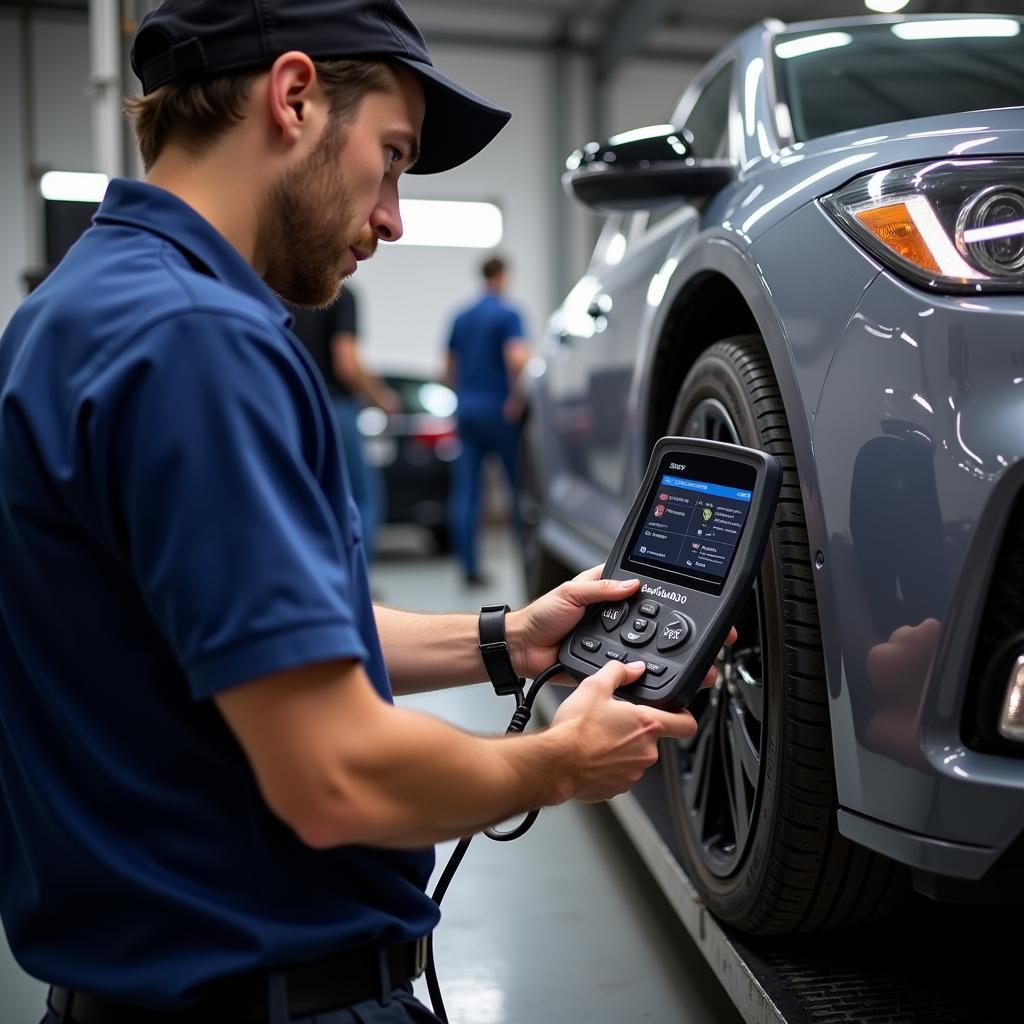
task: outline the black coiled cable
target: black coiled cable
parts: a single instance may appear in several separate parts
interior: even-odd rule
[[[532,716],[533,707],[539,690],[554,676],[563,671],[562,666],[556,663],[543,671],[535,678],[525,696],[522,690],[515,692],[517,706],[505,734],[519,734],[525,730]],[[433,900],[439,906],[446,893],[455,874],[463,860],[473,837],[467,837],[460,840],[442,873],[432,895]],[[442,998],[436,972],[433,949],[433,931],[428,937],[428,957],[425,975],[434,1013],[447,1024],[448,1019]],[[521,823],[514,828],[503,832],[493,828],[484,829],[484,835],[495,841],[506,842],[520,838],[533,826],[539,814],[537,809],[527,814]]]

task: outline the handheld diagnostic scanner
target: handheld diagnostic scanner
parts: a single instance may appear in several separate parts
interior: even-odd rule
[[[641,579],[640,589],[627,600],[592,607],[562,644],[559,655],[560,665],[578,680],[591,675],[610,659],[624,661],[645,660],[647,669],[639,681],[617,692],[631,701],[671,710],[683,708],[694,698],[753,585],[771,529],[782,482],[782,469],[773,456],[750,448],[700,439],[667,437],[657,442],[636,498],[604,567],[603,578]]]

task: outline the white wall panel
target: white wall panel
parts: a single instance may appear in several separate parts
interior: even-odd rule
[[[626,61],[613,74],[608,97],[607,123],[610,134],[650,124],[662,123],[667,121],[686,86],[701,66],[682,62],[654,61],[649,62]]]
[[[551,78],[547,55],[535,52],[487,50],[477,52],[437,46],[432,53],[437,66],[445,73],[513,112],[513,119],[488,149],[460,168],[438,176],[406,176],[401,190],[406,197],[496,201],[504,213],[505,237],[499,249],[512,263],[512,296],[524,309],[529,330],[536,336],[551,308],[552,247],[550,243],[554,206],[552,175],[557,175],[562,157],[553,153],[549,124],[552,102],[548,91]],[[449,318],[458,306],[472,299],[482,287],[477,267],[488,254],[480,250],[382,245],[374,259],[360,268],[353,281],[361,301],[366,362],[377,367],[413,366],[428,372],[441,370]]]

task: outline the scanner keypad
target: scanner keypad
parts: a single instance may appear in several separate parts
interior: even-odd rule
[[[658,689],[667,685],[675,679],[682,665],[671,660],[673,652],[680,652],[693,636],[693,626],[689,619],[676,609],[665,609],[659,602],[635,599],[602,605],[589,617],[573,641],[572,650],[579,657],[596,668],[610,660],[624,661],[644,660],[647,668],[641,681],[647,688]],[[617,630],[622,646],[616,646],[611,635]],[[670,658],[657,657],[666,653]]]

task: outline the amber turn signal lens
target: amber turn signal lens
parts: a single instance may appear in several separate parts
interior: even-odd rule
[[[855,216],[873,235],[899,255],[921,268],[939,274],[940,268],[915,223],[906,203],[899,202],[856,212]]]

